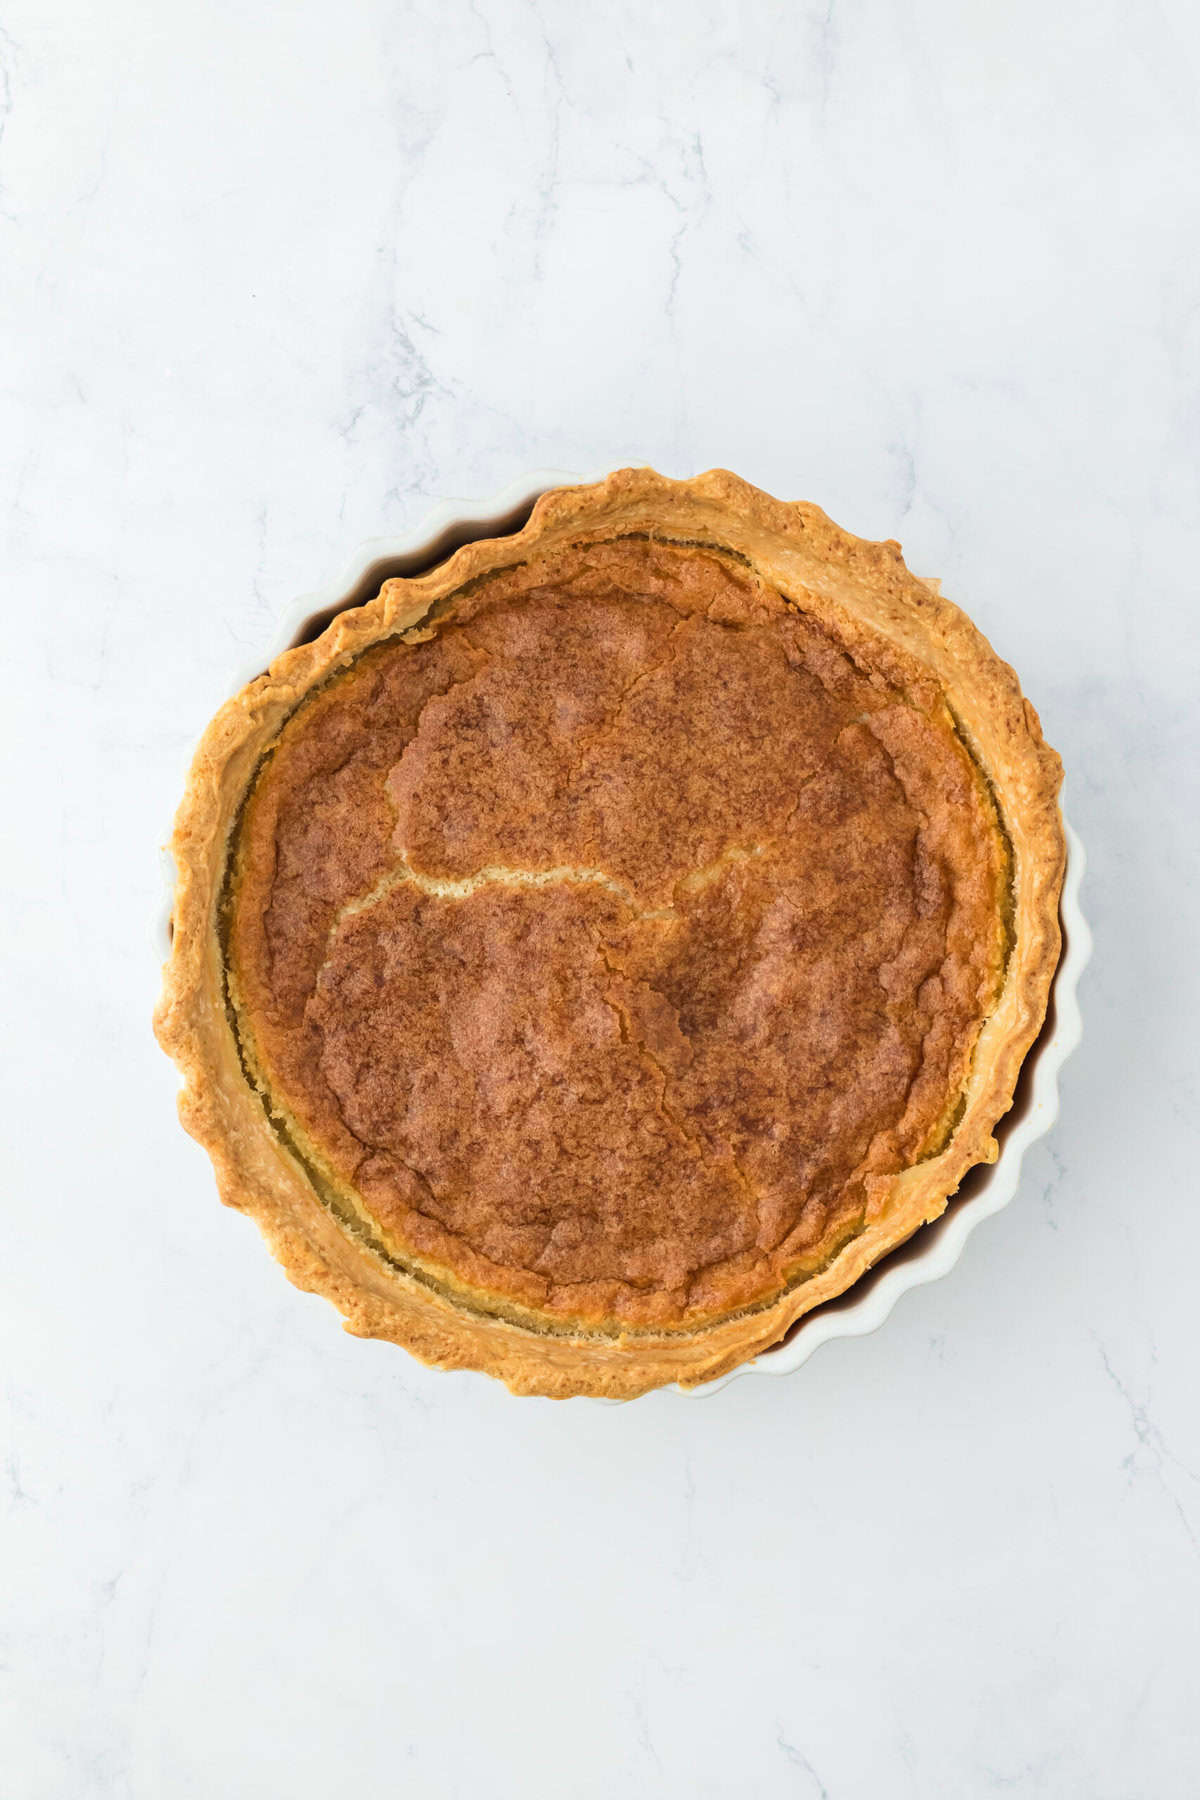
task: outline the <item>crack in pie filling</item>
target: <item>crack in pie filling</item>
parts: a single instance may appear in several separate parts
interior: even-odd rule
[[[218,714],[202,745],[176,832],[176,933],[157,1028],[186,1073],[183,1119],[213,1154],[225,1198],[255,1214],[293,1279],[332,1297],[356,1332],[393,1338],[430,1362],[493,1371],[518,1391],[630,1395],[668,1380],[707,1380],[761,1350],[941,1209],[968,1166],[996,1155],[992,1133],[1043,1015],[1058,951],[1059,767],[1012,675],[958,610],[907,573],[895,547],[850,539],[814,508],[779,503],[721,472],[684,484],[625,470],[601,484],[546,495],[521,534],[467,547],[425,577],[398,582],[277,663]]]

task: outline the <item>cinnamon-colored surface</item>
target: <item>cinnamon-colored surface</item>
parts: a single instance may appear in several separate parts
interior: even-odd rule
[[[1009,862],[992,804],[930,674],[883,638],[846,645],[729,557],[627,537],[510,568],[453,598],[415,635],[371,648],[298,707],[262,767],[238,831],[228,918],[231,991],[242,1049],[274,1112],[329,1179],[377,1222],[388,1242],[480,1299],[595,1328],[688,1325],[762,1301],[855,1233],[898,1171],[940,1148],[953,1122],[977,1036],[1001,984]]]

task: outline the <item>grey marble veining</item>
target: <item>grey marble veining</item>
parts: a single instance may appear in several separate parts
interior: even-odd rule
[[[928,0],[581,8],[562,0],[334,6],[8,0],[0,37],[0,544],[5,635],[5,1193],[0,1280],[4,1432],[0,1566],[0,1791],[16,1800],[306,1800],[331,1793],[719,1797],[1191,1800],[1200,1764],[1200,1430],[1196,1315],[1200,834],[1200,261],[1200,21],[1187,4],[964,7]],[[325,1304],[290,1291],[247,1224],[217,1207],[208,1164],[173,1123],[173,1075],[149,1038],[157,849],[193,742],[235,666],[270,642],[276,613],[367,536],[408,526],[437,497],[490,492],[527,466],[596,468],[634,459],[680,474],[723,463],[781,495],[810,497],[859,534],[898,537],[1015,663],[1067,765],[1097,944],[1057,1131],[1029,1157],[1017,1201],[978,1233],[949,1279],[907,1297],[875,1338],[829,1346],[792,1379],[609,1409],[526,1401],[343,1336]]]

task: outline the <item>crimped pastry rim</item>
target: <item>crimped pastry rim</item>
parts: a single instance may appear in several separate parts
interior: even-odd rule
[[[875,1285],[897,1289],[867,1323],[847,1305],[754,1359],[812,1307],[851,1288],[861,1273],[946,1206],[938,1183],[988,1156],[992,1134],[1041,1019],[1058,955],[1057,895],[1066,849],[1057,804],[1058,766],[1012,673],[958,609],[908,573],[894,544],[873,545],[845,534],[813,506],[776,501],[722,470],[674,483],[646,469],[623,469],[593,484],[555,484],[538,502],[528,523],[514,536],[471,540],[425,576],[386,586],[376,601],[337,616],[318,640],[277,656],[270,670],[221,709],[201,742],[174,835],[177,929],[155,1027],[185,1076],[180,1115],[213,1157],[223,1200],[253,1215],[292,1280],[335,1301],[352,1331],[403,1343],[426,1361],[496,1373],[516,1391],[629,1397],[678,1376],[689,1389],[754,1367],[765,1374],[798,1367],[820,1340],[874,1328],[904,1289],[932,1275]],[[884,1242],[871,1227],[835,1256],[827,1270],[747,1318],[735,1318],[684,1339],[743,1338],[704,1346],[680,1365],[647,1333],[628,1343],[569,1338],[558,1344],[501,1320],[467,1321],[450,1305],[451,1317],[417,1320],[346,1261],[296,1189],[295,1170],[283,1169],[264,1117],[249,1120],[215,1015],[212,910],[224,863],[212,861],[213,843],[229,826],[246,784],[246,745],[264,745],[313,682],[422,611],[438,595],[544,537],[577,535],[607,510],[610,524],[645,517],[669,534],[665,514],[721,514],[720,541],[738,549],[771,538],[775,551],[810,534],[822,555],[856,567],[856,577],[904,593],[899,615],[892,606],[890,636],[920,618],[943,662],[923,653],[958,698],[946,669],[970,669],[1004,747],[1016,746],[1023,793],[1021,868],[1029,876],[1030,900],[1001,1007],[1013,996],[1014,1017],[987,1061],[988,1082],[974,1094],[945,1154],[933,1160],[904,1214],[889,1213]],[[428,528],[414,539],[370,544],[340,588],[302,604],[305,612],[329,612],[362,580],[363,564],[419,551],[437,532]],[[532,477],[466,514],[445,507],[431,524],[444,531],[448,519],[481,526],[516,509],[552,477]],[[1000,774],[1009,824],[1009,775],[985,761],[989,774]],[[877,630],[888,628],[859,607]]]

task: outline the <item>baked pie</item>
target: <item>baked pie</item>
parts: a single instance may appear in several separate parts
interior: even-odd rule
[[[183,1071],[182,1122],[212,1155],[223,1200],[252,1214],[294,1283],[329,1297],[354,1333],[396,1341],[430,1364],[488,1371],[522,1394],[631,1396],[664,1383],[700,1384],[755,1356],[943,1210],[969,1167],[996,1157],[993,1133],[1042,1021],[1059,952],[1060,766],[1013,674],[956,606],[907,571],[897,546],[853,539],[811,505],[782,503],[719,470],[683,483],[633,469],[543,496],[518,534],[469,544],[425,575],[396,581],[284,656],[222,708],[202,738],[173,836],[178,888],[157,1035]]]

